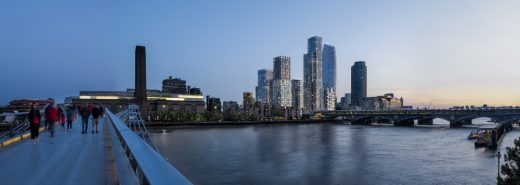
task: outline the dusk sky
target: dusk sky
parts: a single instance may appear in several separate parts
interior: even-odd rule
[[[204,94],[241,102],[242,91],[253,91],[257,82],[257,69],[272,68],[274,57],[283,55],[291,57],[291,73],[293,79],[303,79],[303,55],[306,51],[308,37],[321,36],[324,42],[335,46],[337,55],[337,78],[338,98],[350,91],[350,68],[356,60],[365,60],[368,68],[368,96],[375,96],[390,92],[405,98],[405,104],[422,107],[432,101],[432,106],[437,108],[455,105],[520,105],[520,1],[457,0],[405,1],[279,1],[230,1],[102,1],[30,0],[26,1],[1,1],[0,6],[0,77],[1,81],[0,104],[7,104],[11,99],[56,97],[60,103],[64,97],[78,95],[80,90],[123,90],[134,87],[134,45],[145,45],[147,52],[147,75],[148,89],[160,89],[162,80],[170,76],[186,79],[189,85],[201,88]]]

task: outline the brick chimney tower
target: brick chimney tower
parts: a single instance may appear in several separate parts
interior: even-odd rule
[[[142,117],[146,116],[148,104],[147,105],[147,100],[146,73],[146,53],[145,48],[146,47],[137,45],[135,51],[135,96],[136,102],[139,106]]]

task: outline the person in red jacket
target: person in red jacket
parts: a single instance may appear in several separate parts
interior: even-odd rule
[[[46,110],[45,114],[45,118],[47,125],[49,131],[51,135],[51,137],[54,137],[54,127],[55,123],[59,121],[59,113],[57,108],[55,104],[54,103],[50,103],[48,108]]]

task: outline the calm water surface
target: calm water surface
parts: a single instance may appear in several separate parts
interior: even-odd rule
[[[429,127],[355,126],[350,125],[317,123],[292,125],[201,128],[156,129],[152,135],[160,150],[177,168],[195,184],[321,184],[435,184],[496,184],[497,162],[495,152],[488,149],[474,149],[473,141],[465,139],[472,128],[449,129],[444,126]],[[503,152],[506,145],[511,147],[514,138],[520,137],[520,131],[514,131],[507,134],[500,147]]]

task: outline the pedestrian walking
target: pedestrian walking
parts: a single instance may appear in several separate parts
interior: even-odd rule
[[[51,137],[54,137],[54,126],[59,120],[59,113],[57,108],[55,104],[51,102],[49,105],[49,107],[45,113],[45,119],[47,127],[48,131],[49,130]]]
[[[62,131],[65,131],[65,120],[66,122],[65,118],[66,119],[65,115],[65,111],[63,111],[62,107],[58,107],[59,123],[62,128]]]
[[[87,133],[89,117],[90,117],[91,113],[89,109],[87,104],[84,105],[84,106],[80,108],[81,112],[82,122],[82,134],[83,134]]]
[[[75,121],[76,117],[76,113],[74,109],[71,107],[68,107],[67,106],[66,111],[67,129],[66,127],[67,131],[67,132],[71,132],[72,130],[72,122]]]
[[[92,110],[93,123],[92,134],[94,133],[98,133],[98,129],[99,119],[102,114],[102,111],[100,107],[96,105],[96,106],[93,107]]]
[[[46,114],[49,110],[51,108],[52,108],[51,104],[48,104],[45,108],[44,114]],[[45,128],[48,128],[48,121],[47,120],[43,121],[45,122],[45,126],[44,124]],[[45,119],[45,115],[44,115],[44,119]]]
[[[30,123],[30,128],[31,138],[33,142],[33,144],[39,143],[39,137],[38,139],[39,134],[39,130],[41,117],[40,112],[36,107],[36,105],[34,102],[32,105],[31,103],[31,108],[28,115],[28,119]]]

